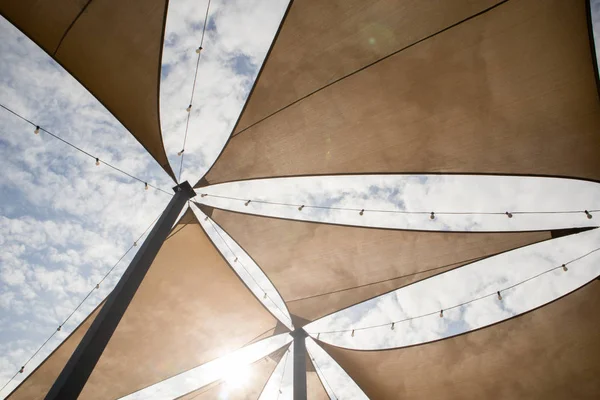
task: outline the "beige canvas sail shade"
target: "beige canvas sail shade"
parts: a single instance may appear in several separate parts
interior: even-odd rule
[[[103,301],[57,348],[6,398],[12,400],[20,400],[43,399],[52,386],[74,351],[91,325],[104,303]]]
[[[174,175],[170,166],[163,146],[159,113],[159,86],[164,29],[168,0],[111,0],[99,1],[77,0],[7,0],[0,2],[0,14],[13,24],[49,54],[100,101],[137,139],[174,180]]]
[[[478,259],[551,238],[550,232],[498,233],[460,233],[404,231],[330,225],[249,215],[214,209],[212,217],[256,262],[277,288],[292,314],[310,321],[375,296]]]
[[[252,101],[248,103],[234,131],[235,134],[295,101],[328,84],[415,42],[501,2],[500,0],[432,0],[425,2],[414,0],[395,1],[387,0],[367,2],[360,0],[335,0],[331,1],[309,0],[293,1],[269,57],[252,92]]]
[[[334,23],[324,23],[317,15],[329,6],[310,1],[294,3],[253,93],[249,99],[240,127],[255,124],[232,138],[205,179],[210,184],[249,178],[311,174],[410,172],[419,173],[484,173],[553,175],[600,180],[600,111],[588,31],[585,1],[553,0],[510,0],[368,67],[317,92],[265,119],[274,110],[283,107],[296,97],[314,89],[311,82],[327,82],[339,75],[329,71],[320,63],[332,63],[332,57],[339,57],[334,64],[342,69],[340,59],[366,60],[370,55],[370,47],[359,46],[357,37],[368,26],[376,26],[389,15],[406,13],[405,3],[428,11],[432,2],[362,2],[360,7],[353,7],[356,2],[337,2],[335,14],[351,22],[356,35],[336,33],[347,28]],[[391,35],[416,41],[424,34],[412,36],[412,31],[403,26],[404,30]],[[345,48],[344,55],[324,56],[330,48]],[[302,89],[297,92],[283,89],[281,81]],[[448,20],[436,18],[438,30],[450,24]],[[290,38],[285,35],[300,30],[306,34]],[[346,39],[353,49],[339,45]],[[299,58],[305,54],[316,55],[306,60]],[[444,7],[430,12],[445,13]],[[321,33],[311,40],[312,31]],[[290,71],[285,66],[288,59],[291,64]]]
[[[192,212],[188,210],[162,246],[151,267],[98,362],[81,394],[81,399],[116,399],[234,351],[275,326],[276,320],[251,293],[221,256],[203,231]],[[36,382],[41,379],[33,375],[34,383],[30,384],[26,381],[10,399],[32,398],[24,390],[32,386],[39,386],[36,393],[47,391],[77,343],[59,352],[68,354],[60,359],[60,365],[51,358],[45,363],[56,367],[40,387]]]
[[[217,399],[240,400],[254,400],[258,399],[262,391],[277,365],[287,350],[288,346],[280,349],[252,364],[244,371],[248,373],[245,377],[241,376],[237,381],[235,376],[230,377],[230,381],[218,381],[192,392],[178,398],[178,400],[208,400]]]
[[[359,351],[344,349],[321,343],[324,348],[355,381],[371,399],[524,399],[597,399],[600,395],[600,336],[600,320],[597,309],[600,299],[600,282],[593,281],[586,286],[566,296],[536,310],[480,330],[436,342],[407,348],[378,351]]]

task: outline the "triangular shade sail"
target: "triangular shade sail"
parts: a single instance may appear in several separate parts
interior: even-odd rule
[[[311,321],[364,300],[438,273],[452,269],[471,261],[550,238],[550,232],[478,233],[419,232],[330,225],[240,214],[214,208],[212,217],[256,262],[271,280],[282,296],[291,314]]]
[[[241,347],[275,325],[275,319],[251,293],[218,252],[204,232],[192,212],[188,210],[165,241],[97,364],[81,394],[81,399],[116,399],[227,354]],[[53,370],[47,373],[56,377],[81,338],[88,325],[84,323],[69,340],[65,350],[54,352],[61,357],[55,362],[55,354],[44,362]],[[27,391],[31,385],[26,380],[10,398],[15,399],[27,399],[32,398]],[[44,387],[36,387],[37,393],[46,393],[54,379],[43,379]],[[30,379],[37,379],[35,372]]]
[[[204,184],[252,178],[312,174],[409,172],[418,173],[485,173],[554,175],[600,180],[600,111],[587,22],[586,2],[557,0],[463,1],[389,1],[367,2],[346,1],[326,2],[312,0],[293,3],[241,117],[237,132],[207,175]],[[356,73],[335,82],[352,71]]]
[[[170,166],[163,146],[159,113],[159,91],[163,38],[168,0],[111,0],[105,1],[71,0],[8,0],[0,2],[0,14],[41,47],[99,100],[137,139],[174,180],[174,175]]]
[[[265,385],[289,346],[285,347],[254,363],[249,366],[247,372],[248,372],[247,381],[242,380],[236,383],[235,376],[230,383],[222,381],[218,381],[180,397],[176,400],[208,400],[217,399],[240,400],[254,400],[258,399]]]
[[[372,399],[542,399],[597,399],[600,392],[600,342],[598,338],[600,323],[597,308],[600,303],[600,282],[593,281],[587,286],[536,310],[483,329],[431,343],[406,348],[377,351],[360,351],[344,349],[321,343],[324,348]]]

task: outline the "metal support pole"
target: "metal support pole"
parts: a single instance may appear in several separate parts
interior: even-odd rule
[[[64,400],[77,399],[136,292],[183,207],[190,198],[194,197],[195,193],[187,181],[180,184],[174,188],[175,194],[116,286],[106,300],[104,305],[51,388],[44,400]]]
[[[306,349],[305,340],[308,335],[301,327],[291,333],[294,339],[294,346],[293,388],[293,400],[307,400],[306,362]]]

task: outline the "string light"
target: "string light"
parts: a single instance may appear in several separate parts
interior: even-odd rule
[[[247,200],[245,203],[245,206],[248,206],[250,204],[251,200]]]
[[[99,162],[99,159],[88,152],[47,130],[48,129],[43,129],[46,134],[58,140],[83,154]],[[34,133],[37,135],[42,128],[31,121],[2,104],[0,104],[0,108],[4,109],[18,118],[26,122],[35,127]],[[103,160],[103,164],[122,174],[127,176],[132,179],[143,183],[143,180]],[[151,186],[154,188],[170,196],[173,194],[157,187]]]
[[[100,288],[100,284],[96,284],[95,289],[99,289]]]
[[[225,240],[219,231],[216,227],[215,223],[211,219],[210,222],[214,230],[220,238],[223,244],[227,247],[231,254],[235,255],[233,250]],[[289,317],[287,313],[282,310],[276,302],[267,295],[267,297],[270,301],[281,313],[284,317],[288,319],[292,322],[291,318]],[[251,278],[255,285],[262,289],[261,285],[257,282],[253,275],[247,270],[244,264],[241,261],[240,264],[241,266],[250,278]],[[236,263],[238,259],[236,256],[235,261]],[[266,291],[262,291],[266,294]]]
[[[351,335],[351,337],[354,337],[355,336],[355,332],[353,328]]]
[[[421,215],[428,214],[430,219],[435,219],[437,215],[500,215],[511,218],[518,214],[538,214],[542,215],[549,214],[578,214],[582,212],[581,209],[577,210],[547,211],[525,211],[481,212],[459,211],[439,211],[435,212],[423,211],[395,210],[377,209],[361,209],[349,207],[322,206],[316,205],[304,204],[304,207],[308,207],[318,209],[357,212],[362,213],[366,212],[411,215]],[[298,203],[295,204],[282,202],[254,199],[251,199],[250,201],[262,204],[282,206],[298,207]],[[237,201],[248,202],[249,199],[211,194],[202,194],[201,197],[211,197]],[[584,212],[590,220],[594,216],[590,213],[596,212],[600,212],[600,209],[585,210]]]
[[[583,255],[573,259],[568,262],[541,272],[522,281],[516,283],[501,290],[487,294],[453,306],[451,307],[447,307],[446,310],[458,308],[477,301],[482,300],[491,296],[497,296],[498,300],[503,300],[501,292],[511,289],[558,269],[568,270],[567,265],[580,260],[596,252],[600,251],[600,247],[586,253]],[[389,325],[389,321],[388,323],[356,328],[322,332],[318,332],[318,334],[326,334],[341,333],[350,331],[371,329],[383,327]],[[391,322],[393,328],[395,323],[404,322],[433,315],[438,312],[431,312],[428,313]],[[439,310],[439,317],[443,319],[444,313],[444,309]]]
[[[186,108],[187,116],[185,127],[184,135],[181,154],[178,155],[182,156],[181,158],[179,172],[177,182],[181,181],[182,174],[184,161],[183,151],[186,147],[188,133],[192,107],[195,91],[201,54],[204,39],[208,20],[208,15],[210,7],[210,0],[209,0],[207,5],[205,18],[204,22],[204,26],[202,30],[202,34],[200,42],[198,47],[196,50],[197,57],[196,64],[190,98],[188,107]]]
[[[23,373],[24,372],[24,368],[26,367],[22,366],[19,371],[19,373]]]
[[[57,329],[57,331],[61,331],[62,326],[60,324]]]
[[[95,165],[98,166],[100,165],[100,161],[99,158],[95,158],[96,162],[95,160]]]
[[[359,213],[360,216],[363,216],[364,215],[364,211],[366,210],[362,209],[361,210]]]
[[[148,190],[149,188],[149,186],[147,182],[144,183],[145,187],[145,190]]]
[[[137,247],[138,244],[137,241],[134,241],[133,246],[136,247]]]
[[[207,215],[204,219],[204,221],[208,221],[208,217],[209,218]]]
[[[182,156],[185,150],[186,149],[184,149],[180,150],[177,154],[177,156]]]
[[[303,205],[302,205],[298,207],[298,211],[302,211],[305,206]]]
[[[238,260],[237,256],[234,260],[234,262],[237,262]]]
[[[267,293],[265,292],[264,291],[263,299],[266,299],[267,297]]]
[[[394,330],[395,328],[395,324],[393,321],[391,325],[391,330]]]

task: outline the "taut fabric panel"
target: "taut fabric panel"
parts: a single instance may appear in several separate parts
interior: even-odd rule
[[[246,383],[241,381],[237,382],[234,377],[230,377],[230,381],[218,381],[180,397],[176,400],[211,400],[216,399],[239,400],[254,400],[258,399],[265,385],[289,346],[285,347],[252,364],[248,368],[248,374]]]
[[[419,0],[381,0],[366,2],[362,0],[299,0],[293,2],[267,61],[252,93],[252,100],[247,105],[235,130],[235,134],[271,114],[318,89],[375,61],[500,2],[500,0],[430,0],[426,2]]]
[[[13,400],[23,400],[40,399],[44,398],[66,364],[70,357],[93,322],[104,303],[103,301],[60,345],[6,398]]]
[[[0,13],[47,52],[100,101],[138,140],[170,176],[174,177],[163,146],[159,114],[159,86],[164,27],[168,0],[105,0],[101,1],[73,0],[8,0],[0,2]]]
[[[217,251],[200,226],[192,212],[188,210],[173,230],[173,234],[165,241],[89,379],[81,394],[82,399],[116,399],[234,351],[275,325],[275,319],[251,293]]]
[[[312,321],[322,316],[421,279],[459,266],[471,260],[502,252],[550,238],[550,232],[500,233],[458,233],[402,231],[320,224],[249,215],[214,209],[212,217],[257,263],[277,288],[292,314]],[[352,289],[341,292],[331,293],[344,289]]]
[[[305,174],[412,172],[535,174],[564,176],[600,180],[600,111],[588,32],[585,1],[557,0],[511,0],[379,62],[300,101],[233,137],[205,179],[211,183],[251,178]],[[284,50],[289,57],[303,52],[303,42],[300,37],[296,46]],[[326,51],[329,42],[324,37],[322,43],[311,43],[310,52]],[[283,92],[280,86],[268,86],[263,91]],[[248,110],[253,109],[254,95],[249,98]],[[295,3],[286,21],[296,21],[292,18]],[[269,80],[266,68],[260,80]]]
[[[356,382],[371,399],[557,399],[597,399],[600,395],[600,336],[600,320],[597,309],[600,299],[600,283],[595,281],[587,286],[550,304],[531,312],[480,330],[432,343],[407,348],[381,351],[357,351],[338,348],[322,344],[328,352]]]

